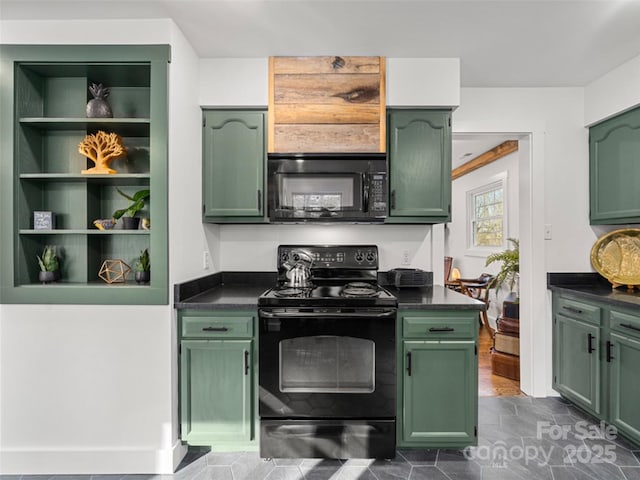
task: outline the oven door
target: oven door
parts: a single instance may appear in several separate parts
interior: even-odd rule
[[[396,309],[341,309],[272,309],[259,310],[259,413],[261,418],[312,418],[321,419],[336,418],[385,419],[395,418],[396,406],[396,372],[395,327]]]

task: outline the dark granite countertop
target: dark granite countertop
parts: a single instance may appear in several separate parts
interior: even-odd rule
[[[398,298],[398,304],[399,308],[408,309],[427,309],[450,310],[483,310],[487,308],[484,303],[452,290],[438,285],[432,285],[434,286],[422,287],[397,288],[394,286],[385,286],[388,290]]]
[[[234,309],[238,310],[247,309],[257,309],[257,298],[268,289],[275,285],[277,276],[276,272],[220,272],[187,282],[175,285],[174,308],[179,309]]]
[[[592,300],[612,306],[625,307],[640,307],[640,292],[637,290],[629,291],[624,287],[620,287],[613,289],[610,283],[603,277],[597,273],[591,272],[587,273],[547,273],[547,285],[550,290],[562,293],[575,295],[588,300]]]
[[[175,285],[174,308],[179,309],[234,309],[238,310],[257,308],[257,299],[264,292],[276,284],[277,272],[219,272],[208,276]],[[384,285],[388,290],[398,298],[399,308],[411,309],[480,310],[485,309],[485,304],[454,291],[440,286],[397,288],[392,285]]]

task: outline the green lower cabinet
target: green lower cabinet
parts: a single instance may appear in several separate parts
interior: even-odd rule
[[[252,408],[254,394],[252,361],[253,355],[253,340],[182,340],[181,346],[181,439],[192,445],[210,445],[215,442],[240,442],[252,440],[254,422]]]
[[[476,444],[477,408],[478,389],[477,384],[477,366],[476,345],[474,341],[403,341],[403,396],[400,443],[404,446],[437,447],[449,447],[464,446]]]
[[[614,426],[619,434],[640,446],[640,329],[640,317],[635,306],[617,308],[605,302],[601,303],[592,297],[583,300],[580,296],[553,292],[553,386],[561,395],[592,415]]]
[[[640,381],[639,377],[640,365],[640,340],[635,339],[611,333],[610,338],[611,359],[609,368],[610,374],[610,404],[609,421],[622,433],[640,445]]]
[[[599,353],[600,347],[600,327],[583,321],[571,318],[561,314],[556,314],[554,324],[555,333],[554,352],[554,385],[556,390],[585,409],[595,414],[600,413],[601,366]]]

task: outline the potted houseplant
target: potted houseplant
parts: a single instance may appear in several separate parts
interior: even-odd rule
[[[144,249],[140,254],[136,262],[135,269],[135,279],[137,283],[141,284],[145,283],[149,283],[150,279],[150,260],[149,256],[148,249]]]
[[[495,278],[493,285],[496,289],[496,295],[503,284],[507,285],[511,293],[515,293],[516,298],[519,298],[518,284],[519,276],[519,239],[508,238],[508,241],[512,244],[512,248],[499,252],[494,253],[488,256],[486,260],[485,267],[495,262],[502,262],[501,267]]]
[[[39,281],[46,284],[57,280],[60,278],[59,271],[59,262],[54,246],[46,245],[43,250],[42,256],[37,256],[38,263],[40,268],[39,275]]]
[[[145,201],[150,195],[150,190],[145,189],[137,191],[132,197],[123,192],[118,188],[116,188],[119,194],[126,198],[131,202],[129,206],[125,208],[117,210],[113,213],[113,219],[116,220],[123,218],[123,229],[138,229],[140,218],[136,217],[137,212],[143,209],[145,205]]]

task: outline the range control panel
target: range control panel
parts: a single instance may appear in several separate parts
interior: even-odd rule
[[[312,268],[339,268],[377,270],[379,265],[378,258],[378,248],[374,245],[320,246],[294,245],[282,245],[278,247],[278,269],[286,262],[295,262],[306,257],[310,258],[313,261]]]

